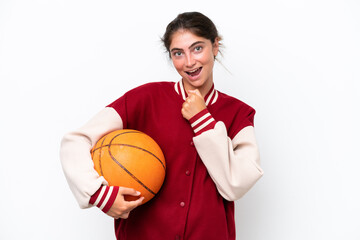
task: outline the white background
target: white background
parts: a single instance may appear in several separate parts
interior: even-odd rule
[[[360,239],[360,216],[359,131],[360,3],[356,0],[326,0],[191,1],[146,1],[32,0],[0,0],[0,93],[1,115],[0,134],[1,138],[0,195],[0,239],[114,239],[112,220],[97,209],[80,210],[67,185],[59,160],[59,146],[61,138],[66,132],[78,128],[97,112],[128,90],[143,83],[155,81],[175,81],[180,80],[159,41],[166,26],[179,12],[196,10],[208,15],[215,23],[224,39],[223,64],[228,70],[217,63],[215,69],[215,86],[219,90],[241,99],[256,109],[256,132],[261,151],[261,160],[265,175],[246,196],[236,202],[237,239],[249,240],[344,239],[351,240]]]

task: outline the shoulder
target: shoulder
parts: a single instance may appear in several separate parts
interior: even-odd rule
[[[155,96],[159,96],[163,95],[161,93],[169,92],[172,87],[173,90],[174,83],[172,82],[151,82],[139,86],[132,89],[128,91],[120,97],[110,104],[109,103],[108,107],[112,107],[116,109],[124,108],[124,107],[136,104],[142,104],[146,103]]]
[[[152,82],[141,85],[129,91],[128,92],[128,93],[133,94],[139,93],[143,94],[146,93],[150,93],[162,91],[170,89],[173,89],[175,83],[173,82],[161,81],[163,82]]]
[[[250,126],[254,126],[254,121],[255,109],[246,103],[236,98],[223,93],[218,91],[218,99],[212,108],[214,116],[216,121],[222,121],[226,125],[229,137],[233,138],[237,133],[245,127]]]
[[[218,99],[218,103],[222,105],[224,107],[233,109],[232,110],[232,111],[247,112],[255,112],[255,109],[246,103],[236,98],[226,94],[219,91],[218,92],[219,96]]]

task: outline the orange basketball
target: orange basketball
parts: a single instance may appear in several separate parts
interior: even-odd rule
[[[132,188],[140,192],[144,199],[142,203],[145,203],[154,197],[162,186],[165,176],[166,165],[164,156],[158,144],[149,136],[137,130],[125,129],[111,132],[102,137],[96,144],[91,151],[91,155],[94,162],[94,166],[96,171],[107,180],[110,186],[116,186]],[[137,197],[129,196],[125,196],[126,201],[138,199]]]

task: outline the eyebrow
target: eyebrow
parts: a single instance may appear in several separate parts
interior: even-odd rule
[[[189,49],[196,45],[202,43],[206,43],[203,41],[196,41],[198,42],[194,42],[194,43],[190,45]],[[184,49],[178,48],[174,48],[170,50],[170,52],[182,50]]]

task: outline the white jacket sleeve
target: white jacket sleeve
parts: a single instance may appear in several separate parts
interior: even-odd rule
[[[90,197],[99,189],[101,185],[107,185],[106,180],[95,171],[93,162],[91,156],[90,151],[92,148],[101,137],[107,133],[115,130],[124,128],[122,120],[116,111],[112,108],[106,107],[97,114],[91,120],[78,130],[69,133],[64,136],[61,143],[60,154],[60,158],[64,173],[71,190],[73,193],[81,208],[87,208],[91,206],[89,203]]]
[[[224,123],[220,121],[216,123],[215,128],[202,133],[193,139],[196,148],[211,177],[215,183],[220,194],[227,200],[234,201],[242,197],[257,181],[264,174],[259,164],[260,164],[258,148],[256,142],[254,128],[250,126],[243,128],[232,140],[227,136],[227,132]]]

